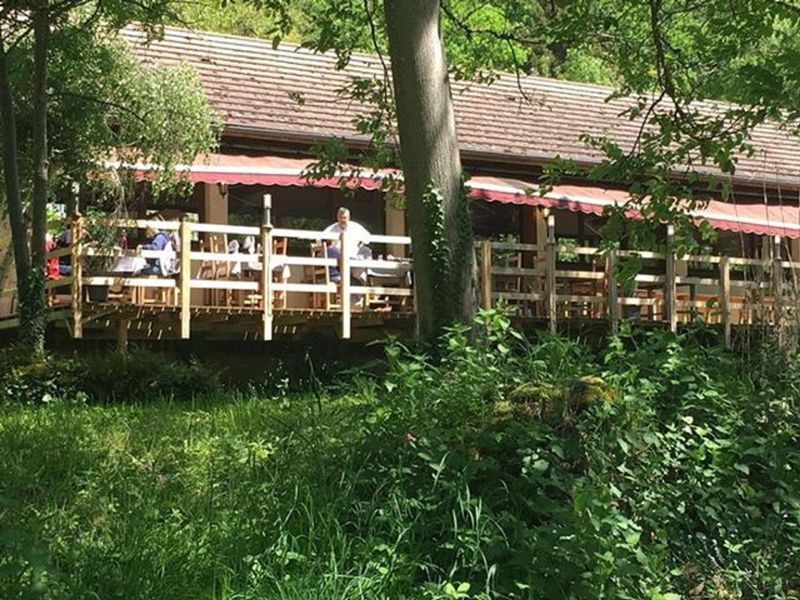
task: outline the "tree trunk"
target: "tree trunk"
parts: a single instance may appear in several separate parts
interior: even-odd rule
[[[33,15],[34,45],[33,137],[32,142],[34,176],[33,185],[31,256],[32,268],[27,279],[28,285],[21,289],[22,302],[27,305],[26,310],[20,313],[21,321],[20,326],[26,339],[28,350],[35,356],[43,354],[46,319],[46,297],[44,284],[46,271],[45,248],[47,228],[48,172],[48,151],[47,118],[48,107],[47,86],[48,77],[47,66],[49,36],[50,30],[48,0],[42,0]]]
[[[476,302],[473,236],[468,197],[464,190],[446,58],[439,27],[439,0],[384,0],[407,203],[407,211],[412,238],[419,317],[419,332],[424,339],[435,336],[446,326],[458,321],[469,321],[474,313]]]
[[[2,27],[0,27],[0,127],[2,131],[2,155],[6,202],[12,234],[12,242],[18,285],[25,281],[30,271],[30,256],[27,241],[27,233],[24,218],[20,187],[17,155],[16,118],[8,75],[5,45]]]

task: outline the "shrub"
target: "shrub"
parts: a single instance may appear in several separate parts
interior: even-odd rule
[[[184,362],[166,360],[163,356],[142,350],[135,350],[127,355],[108,354],[86,359],[80,362],[81,380],[81,388],[91,400],[101,401],[145,402],[155,398],[164,397],[184,401],[203,395],[208,395],[219,391],[221,386],[218,373],[195,360]]]
[[[18,363],[4,356],[5,360],[0,368],[0,403],[13,401],[29,404],[35,404],[46,403],[58,400],[76,400],[82,397],[79,368],[75,361],[48,357],[41,361]]]
[[[15,361],[11,352],[6,356],[0,369],[0,402],[15,402],[36,404],[60,401],[88,400],[98,402],[118,401],[123,402],[144,402],[163,397],[184,400],[218,392],[221,387],[218,374],[195,361],[186,363],[166,361],[163,356],[140,350],[125,355],[113,354],[78,359],[49,356],[42,361],[30,363]]]

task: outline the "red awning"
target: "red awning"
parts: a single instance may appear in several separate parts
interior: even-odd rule
[[[309,179],[303,175],[314,160],[304,158],[289,158],[273,156],[243,156],[218,154],[200,156],[193,165],[179,165],[176,170],[185,173],[193,182],[276,186],[291,186],[329,188],[340,188],[343,182],[346,187],[379,190],[383,179],[394,173],[389,170],[373,171],[354,167],[322,179]],[[482,176],[475,176],[467,182],[472,197],[484,201],[545,207],[601,215],[605,206],[624,203],[628,197],[627,192],[586,185],[559,185],[543,195],[538,195],[538,184],[514,178]],[[796,206],[777,206],[762,204],[739,204],[712,200],[704,210],[692,212],[697,218],[707,220],[714,228],[764,235],[777,235],[794,238],[800,237],[800,209]],[[144,179],[153,168],[147,165],[133,165]]]

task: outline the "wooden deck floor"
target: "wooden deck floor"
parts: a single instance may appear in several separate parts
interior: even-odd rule
[[[115,340],[121,344],[133,341],[180,339],[181,308],[173,306],[141,306],[110,303],[93,303],[84,305],[82,312],[83,338]],[[193,336],[205,339],[241,341],[262,341],[263,309],[247,307],[218,307],[194,306],[190,308]],[[339,335],[341,327],[341,312],[306,309],[281,309],[273,312],[273,336],[277,339],[320,333]],[[415,315],[411,313],[372,311],[353,311],[351,315],[352,340],[365,341],[384,338],[387,334],[412,334],[415,326]],[[54,307],[48,315],[53,327],[65,330],[72,336],[73,310],[67,306],[63,308]],[[0,329],[15,329],[19,324],[17,317],[0,319]]]

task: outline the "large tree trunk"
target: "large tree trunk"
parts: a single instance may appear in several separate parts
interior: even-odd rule
[[[473,236],[468,197],[464,190],[446,58],[439,27],[439,0],[384,0],[396,104],[408,214],[412,240],[419,315],[419,328],[422,338],[430,338],[455,321],[469,321],[476,305]]]
[[[30,256],[27,241],[26,226],[24,220],[19,177],[17,154],[18,150],[17,145],[15,111],[8,76],[4,34],[0,26],[0,127],[2,131],[2,157],[5,188],[4,192],[12,234],[12,242],[18,285],[25,281],[30,271]]]
[[[45,248],[47,228],[48,166],[47,114],[48,108],[47,85],[48,76],[47,59],[50,28],[48,0],[42,0],[33,15],[34,46],[33,138],[32,142],[34,175],[33,186],[32,217],[31,256],[32,268],[27,280],[28,285],[21,291],[21,297],[26,308],[21,314],[21,327],[27,342],[26,346],[34,356],[43,354],[46,322],[46,297],[44,284],[46,271]]]

